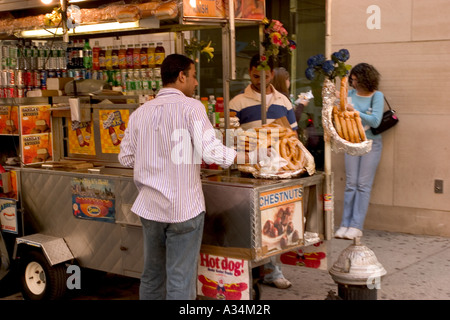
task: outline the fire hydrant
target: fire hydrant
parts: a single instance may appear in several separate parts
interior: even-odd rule
[[[381,279],[387,273],[383,266],[378,261],[373,251],[361,244],[361,240],[357,236],[352,244],[342,252],[335,263],[329,271],[331,276],[338,286],[338,296],[344,300],[377,300],[377,293],[381,286]]]

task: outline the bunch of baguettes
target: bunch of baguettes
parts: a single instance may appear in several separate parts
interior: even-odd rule
[[[341,79],[340,94],[340,106],[334,105],[332,112],[333,123],[337,133],[343,139],[349,142],[354,143],[359,143],[367,140],[360,116],[358,111],[350,111],[346,110],[348,90],[348,77],[344,77]]]

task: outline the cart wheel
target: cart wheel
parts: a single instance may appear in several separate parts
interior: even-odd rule
[[[21,266],[21,289],[24,300],[56,300],[62,297],[66,291],[66,283],[67,275],[63,264],[52,266],[49,264],[46,258],[41,252],[35,251],[30,251],[26,256],[22,265]]]

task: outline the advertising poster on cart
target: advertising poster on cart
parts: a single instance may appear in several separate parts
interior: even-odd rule
[[[129,117],[129,110],[99,110],[100,127],[100,131],[101,147],[102,153],[120,153],[120,143],[124,136],[124,134]]]
[[[17,204],[15,200],[8,199],[4,199],[0,198],[0,218],[1,230],[4,231],[16,234],[18,233],[17,224]]]
[[[75,217],[82,219],[94,220],[115,223],[115,205],[114,182],[106,179],[88,178],[72,178],[72,201],[73,213]]]
[[[95,142],[93,130],[93,125],[91,121],[87,122],[72,121],[71,124],[68,135],[69,143],[69,154],[75,154],[96,155],[95,148]]]
[[[19,128],[18,107],[16,106],[0,106],[0,134],[18,134],[19,132]]]
[[[213,255],[200,252],[197,285],[197,293],[198,295],[219,300],[249,300],[250,296],[250,289],[249,283],[250,279],[249,270],[249,265],[247,260]]]
[[[260,201],[262,240],[262,246],[268,253],[273,252],[277,252],[299,244],[303,241],[303,187],[299,185],[290,187],[268,191],[260,194]]]

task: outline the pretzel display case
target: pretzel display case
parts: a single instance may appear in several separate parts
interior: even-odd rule
[[[356,156],[364,155],[370,151],[372,147],[372,140],[366,139],[363,126],[360,119],[356,112],[350,112],[346,110],[347,98],[347,89],[348,83],[346,77],[341,80],[340,93],[340,100],[336,96],[336,85],[330,80],[325,80],[322,92],[323,107],[322,110],[322,122],[324,130],[325,139],[331,141],[331,147],[334,152],[344,152]]]

